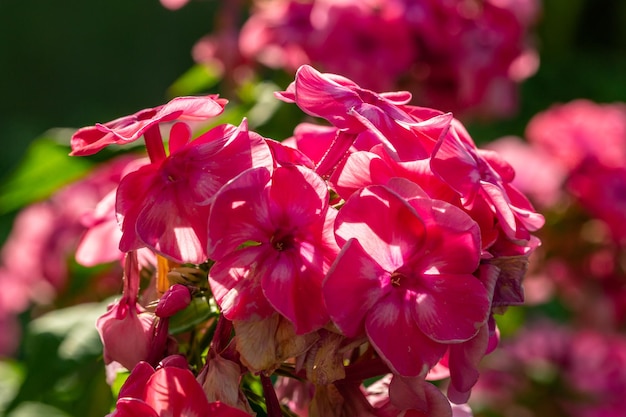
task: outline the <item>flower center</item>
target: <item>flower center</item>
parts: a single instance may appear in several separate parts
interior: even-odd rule
[[[270,243],[275,250],[281,252],[291,248],[294,246],[294,240],[292,235],[279,233],[273,235],[271,239],[270,238]]]
[[[391,285],[395,287],[400,287],[403,279],[406,278],[404,274],[400,272],[396,271],[395,271],[391,274],[390,279]]]

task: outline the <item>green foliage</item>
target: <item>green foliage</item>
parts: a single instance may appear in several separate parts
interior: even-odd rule
[[[49,197],[53,192],[83,175],[91,168],[92,164],[84,158],[73,158],[68,155],[69,150],[68,143],[72,132],[65,129],[53,129],[33,141],[16,171],[5,181],[0,186],[0,215],[6,214],[36,201]]]
[[[23,382],[6,408],[7,416],[22,417],[33,415],[44,416],[61,416],[72,415],[88,417],[100,417],[109,412],[112,402],[111,390],[105,381],[104,366],[101,359],[102,347],[99,337],[94,325],[96,320],[106,309],[106,303],[88,303],[50,312],[30,322],[26,329],[24,340],[24,355],[22,363],[24,375]]]

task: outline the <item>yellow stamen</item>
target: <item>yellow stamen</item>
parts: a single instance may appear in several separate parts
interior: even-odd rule
[[[171,284],[167,276],[170,270],[178,266],[178,264],[169,260],[168,259],[157,254],[156,256],[157,260],[156,283],[156,289],[159,296],[163,295],[169,288]]]

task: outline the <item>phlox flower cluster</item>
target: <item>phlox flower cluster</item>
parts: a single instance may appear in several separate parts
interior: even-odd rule
[[[451,1],[429,0],[310,0],[256,0],[245,14],[248,18],[240,30],[224,22],[238,22],[236,6],[228,5],[218,17],[222,30],[204,38],[193,48],[196,61],[225,69],[227,73],[242,75],[255,69],[259,63],[266,67],[293,72],[302,64],[310,64],[327,72],[343,74],[366,88],[374,90],[406,89],[414,93],[415,103],[470,116],[502,117],[515,114],[517,102],[516,84],[536,72],[539,59],[529,33],[539,14],[540,4],[535,0],[455,0]]]
[[[514,183],[523,191],[547,214],[550,226],[542,231],[542,248],[535,253],[534,267],[527,279],[530,301],[541,304],[555,295],[571,312],[589,325],[607,329],[622,328],[626,319],[626,268],[624,264],[626,245],[626,107],[623,103],[602,104],[580,99],[562,104],[557,104],[533,117],[528,124],[526,131],[526,141],[513,137],[503,138],[490,144],[490,148],[497,151],[519,170]]]
[[[309,416],[471,415],[465,404],[478,377],[478,362],[498,344],[493,314],[523,302],[522,281],[530,255],[540,242],[533,235],[543,224],[543,218],[513,184],[514,170],[495,152],[478,149],[462,124],[449,113],[408,104],[412,96],[406,92],[377,93],[363,88],[352,80],[303,65],[298,70],[294,81],[275,97],[295,105],[319,122],[298,125],[292,137],[280,142],[249,130],[245,118],[239,125],[215,124],[227,101],[214,95],[177,98],[166,104],[106,123],[80,129],[72,138],[72,155],[90,155],[109,145],[123,145],[144,137],[149,159],[137,159],[94,210],[88,233],[119,224],[106,246],[85,238],[78,249],[84,260],[91,251],[104,259],[124,259],[123,294],[98,321],[97,327],[104,345],[104,359],[111,374],[122,366],[131,372],[121,392],[113,416],[253,415],[260,405],[269,417],[280,416],[285,407]],[[264,389],[262,405],[243,388],[253,378]],[[193,134],[191,122],[214,121],[213,126]],[[151,275],[151,283],[141,283],[144,275]]]
[[[624,393],[626,389],[626,340],[622,334],[581,327],[573,328],[545,320],[523,330],[513,338],[502,343],[501,347],[484,361],[481,371],[481,377],[474,391],[471,401],[473,408],[477,411],[499,415],[521,414],[535,417],[565,415],[575,417],[615,417],[623,415],[625,404]]]

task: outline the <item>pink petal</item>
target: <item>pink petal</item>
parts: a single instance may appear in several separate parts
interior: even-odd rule
[[[270,190],[270,197],[273,208],[271,214],[277,224],[288,222],[289,227],[296,229],[319,221],[328,209],[328,190],[325,182],[313,171],[307,168],[295,166],[278,167],[274,172],[272,178],[272,186]]]
[[[356,239],[350,239],[343,247],[336,260],[327,274],[323,282],[323,293],[325,302],[331,318],[342,332],[347,336],[352,337],[358,335],[363,329],[363,320],[369,310],[385,293],[381,283],[388,277],[389,273],[380,267]]]
[[[312,264],[303,264],[297,247],[279,253],[272,259],[266,259],[263,265],[263,271],[259,272],[262,277],[262,286],[264,294],[275,309],[293,323],[296,334],[304,334],[320,328],[328,322],[329,318],[322,299],[321,284],[324,275],[320,267]]]
[[[208,222],[208,238],[207,251],[210,258],[214,260],[218,260],[235,250],[240,245],[248,241],[264,242],[268,240],[271,232],[269,222],[270,216],[269,211],[268,194],[264,191],[270,179],[271,172],[264,168],[253,168],[243,173],[222,188],[215,196]]]
[[[486,290],[480,281],[472,275],[439,274],[430,276],[424,276],[420,283],[424,288],[423,292],[417,293],[417,302],[412,308],[412,314],[418,326],[425,335],[437,342],[454,343],[468,340],[477,334],[478,330],[486,323],[490,309],[489,297]]]
[[[155,410],[142,400],[135,398],[129,398],[123,397],[118,400],[116,406],[116,411],[109,416],[113,417],[160,417]]]
[[[225,317],[231,320],[257,320],[269,317],[275,310],[266,299],[261,287],[261,280],[251,274],[251,265],[265,258],[266,248],[259,246],[252,246],[227,254],[215,263],[209,272],[209,283],[213,294]]]
[[[387,271],[391,273],[405,262],[404,257],[412,253],[423,244],[425,236],[425,226],[413,208],[396,194],[386,187],[380,186],[370,186],[353,195],[340,210],[336,222],[336,231],[337,240],[340,245],[352,237],[356,237],[366,252]]]
[[[201,386],[190,371],[174,367],[166,367],[157,370],[148,382],[144,401],[156,411],[158,416],[209,416],[209,405],[205,394]]]
[[[365,328],[368,336],[375,348],[394,371],[404,376],[424,376],[430,368],[436,364],[446,351],[446,345],[438,343],[425,336],[415,322],[411,314],[415,301],[414,299],[404,299],[401,291],[392,291],[382,299],[368,312],[365,322]]]

